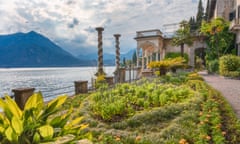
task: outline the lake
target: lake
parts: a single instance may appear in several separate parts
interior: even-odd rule
[[[12,90],[12,89],[19,88],[32,87],[36,89],[35,92],[40,91],[41,91],[46,100],[57,96],[61,94],[66,93],[69,95],[73,95],[74,93],[74,81],[83,80],[88,80],[89,85],[91,85],[91,79],[94,78],[94,74],[96,73],[97,69],[96,67],[66,67],[62,68],[1,68],[0,71],[0,94],[1,98],[4,94],[13,95]],[[115,69],[115,67],[104,67],[104,71],[106,72],[108,76],[113,76],[113,73]]]

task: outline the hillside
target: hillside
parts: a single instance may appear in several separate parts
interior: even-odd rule
[[[92,53],[85,55],[81,54],[77,56],[79,59],[83,60],[88,61],[88,63],[92,66],[98,65],[97,64],[97,60],[98,58],[97,53]],[[117,55],[113,54],[104,53],[103,56],[104,65],[115,65],[115,58],[116,56]],[[122,62],[124,58],[127,60],[131,60],[134,52],[135,52],[135,49],[132,49],[126,53],[124,53],[120,55],[121,61]]]
[[[42,35],[33,31],[32,31],[28,33],[18,33],[7,35],[1,35],[0,38],[0,67],[38,67],[59,66],[76,66],[85,65],[85,61],[81,61],[70,54],[55,44],[50,40]]]

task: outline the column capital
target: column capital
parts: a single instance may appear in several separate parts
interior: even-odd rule
[[[114,38],[115,37],[117,38],[121,36],[121,34],[114,34]]]
[[[96,27],[95,29],[98,31],[104,31],[104,28],[102,27]]]

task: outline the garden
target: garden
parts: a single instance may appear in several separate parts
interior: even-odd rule
[[[182,41],[182,44],[180,57],[170,55],[161,61],[148,63],[148,67],[155,71],[155,76],[141,79],[130,83],[125,83],[117,84],[111,87],[106,83],[103,76],[97,77],[96,91],[71,97],[65,96],[60,96],[46,104],[41,93],[37,93],[29,98],[23,110],[18,107],[14,100],[7,96],[3,99],[0,99],[0,107],[3,111],[0,114],[0,143],[9,144],[36,144],[41,143],[50,144],[77,143],[83,139],[88,144],[94,143],[95,144],[240,144],[240,123],[232,108],[220,93],[207,84],[199,74],[195,72],[187,72],[183,70],[177,70],[186,68],[188,59],[183,52],[184,45]],[[201,31],[213,39],[208,43],[209,47],[206,57],[206,67],[209,72],[216,72],[224,76],[234,78],[239,78],[240,74],[240,61],[239,57],[225,54],[231,54],[231,50],[226,50],[227,44],[224,40],[225,35],[220,34],[227,28],[220,26],[213,35],[212,28],[207,23],[203,23]],[[217,19],[215,23],[224,22],[220,19]],[[215,42],[223,37],[219,44]]]
[[[73,97],[60,96],[47,104],[43,103],[41,93],[35,94],[27,101],[24,110],[20,110],[14,102],[8,97],[4,100],[0,100],[0,104],[4,111],[0,116],[0,136],[3,143],[75,143],[80,139],[87,139],[93,143],[106,144],[157,144],[161,143],[168,144],[211,144],[215,143],[222,144],[236,144],[240,142],[240,124],[230,105],[226,101],[219,93],[204,82],[201,76],[196,73],[179,72],[177,73],[168,73],[164,76],[139,80],[132,83],[117,84],[112,88],[108,88],[107,84],[102,84],[97,91],[87,94],[78,95]]]

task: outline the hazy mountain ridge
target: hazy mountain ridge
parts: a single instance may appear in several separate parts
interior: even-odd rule
[[[77,57],[75,57],[71,54],[60,47],[46,37],[38,33],[33,31],[26,33],[21,33],[21,32],[13,34],[5,35],[0,35],[0,67],[51,67],[74,66],[97,66],[97,53],[88,54],[86,55],[82,54]],[[111,66],[115,65],[115,54],[110,54],[104,53],[104,65],[111,65]],[[131,59],[134,50],[130,50],[127,54],[121,54],[121,61],[124,57],[127,59]]]
[[[33,31],[32,31],[28,33],[18,33],[7,35],[1,35],[0,38],[0,67],[33,67],[54,66],[76,66],[83,65],[84,63],[61,48],[55,44],[47,38]]]

